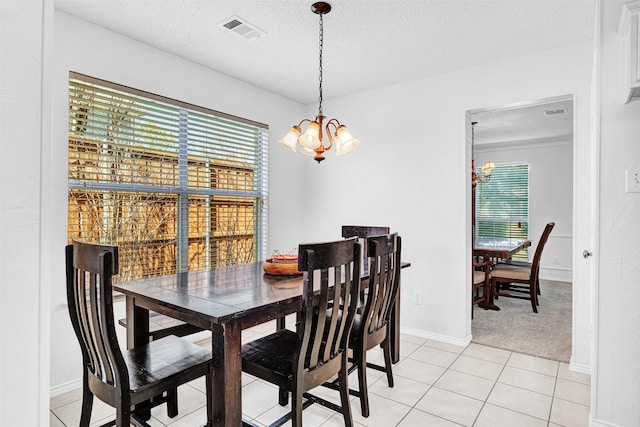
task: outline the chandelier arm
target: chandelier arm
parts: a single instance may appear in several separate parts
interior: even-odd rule
[[[305,122],[312,122],[312,120],[308,119],[304,118],[306,119],[303,119],[299,122],[297,126],[300,128]]]
[[[331,130],[330,126],[333,125],[334,127],[334,133],[337,128],[334,122],[338,122],[337,121],[336,119],[332,119],[327,122],[327,123],[325,127],[325,131],[327,135],[329,142],[329,146],[325,147],[325,151],[330,150],[333,146],[333,133]]]

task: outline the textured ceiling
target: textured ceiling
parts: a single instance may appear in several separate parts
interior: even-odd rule
[[[332,11],[324,17],[324,98],[331,98],[373,88],[518,56],[592,39],[595,0],[331,0]],[[84,19],[304,104],[314,104],[318,96],[318,16],[310,11],[312,1],[294,0],[53,0],[57,9]],[[241,17],[265,33],[260,37],[249,42],[219,25],[232,16]]]
[[[512,145],[520,143],[541,142],[545,140],[551,141],[572,136],[573,132],[573,100],[541,100],[536,102],[477,112],[471,115],[471,122],[476,121],[475,132],[475,144],[492,144],[493,147],[504,144]]]

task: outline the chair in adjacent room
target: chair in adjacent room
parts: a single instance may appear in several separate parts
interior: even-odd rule
[[[521,267],[525,267],[530,268],[532,264],[532,262],[509,259],[500,260],[501,265],[502,264],[506,264]],[[556,223],[548,223],[545,227],[545,229],[550,226],[549,234],[553,228],[555,224]],[[536,286],[537,294],[539,295],[541,294],[540,289],[539,281],[539,277],[538,276],[538,281]],[[543,233],[544,235],[544,231],[543,229]]]
[[[302,426],[302,409],[313,403],[318,403],[342,413],[346,427],[353,424],[349,400],[347,345],[357,306],[360,283],[360,245],[355,238],[333,242],[299,245],[298,270],[303,272],[302,306],[295,332],[287,328],[242,345],[242,370],[277,386],[283,391],[291,393],[291,412],[273,423],[272,426],[281,425],[291,418],[293,426]],[[307,392],[329,380],[337,374],[341,400],[341,407],[312,395]],[[341,303],[331,304],[335,297]],[[306,400],[303,406],[303,396]]]
[[[499,263],[494,266],[491,273],[491,289],[495,297],[508,297],[529,300],[532,306],[533,312],[538,313],[537,306],[539,305],[538,296],[540,259],[546,243],[555,223],[551,222],[546,225],[536,248],[533,260],[530,265],[527,263],[518,264],[512,263]]]
[[[390,323],[399,284],[401,265],[401,237],[395,233],[367,238],[368,256],[370,264],[368,291],[365,306],[361,313],[357,314],[350,335],[349,346],[352,350],[353,364],[349,371],[350,373],[357,369],[359,386],[358,391],[349,391],[360,398],[362,417],[368,417],[370,413],[367,378],[366,373],[367,367],[386,373],[388,386],[393,388],[394,384],[392,371],[391,350],[391,327]],[[367,362],[367,352],[378,345],[383,349],[385,367]]]
[[[74,240],[71,245],[66,246],[66,274],[68,306],[72,325],[80,345],[83,363],[83,393],[80,426],[89,426],[94,396],[116,409],[116,420],[104,425],[129,426],[133,422],[139,425],[148,425],[144,420],[149,418],[151,408],[167,402],[167,415],[173,418],[178,414],[177,387],[202,376],[206,377],[208,425],[212,423],[211,385],[210,378],[212,367],[210,351],[181,338],[170,336],[153,341],[143,346],[121,351],[116,335],[112,295],[112,276],[118,273],[118,247],[82,242]]]
[[[488,300],[491,285],[490,278],[491,266],[494,264],[490,261],[474,260],[472,264],[472,306],[471,313],[473,319],[474,307],[477,304],[487,310],[489,302]]]

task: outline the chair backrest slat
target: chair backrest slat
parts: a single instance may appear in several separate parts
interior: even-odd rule
[[[360,281],[359,261],[360,257],[360,245],[355,238],[334,242],[311,244],[303,244],[299,246],[298,269],[304,272],[303,283],[303,303],[298,333],[300,344],[297,359],[297,369],[311,371],[340,355],[346,350],[349,333],[354,318]],[[327,315],[328,311],[331,315],[329,321]]]
[[[386,235],[367,238],[368,256],[371,261],[367,302],[363,314],[364,327],[370,334],[383,328],[389,323],[399,285],[401,258],[401,238],[396,233]]]

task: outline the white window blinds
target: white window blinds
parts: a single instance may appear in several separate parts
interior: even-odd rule
[[[524,239],[528,239],[528,209],[529,201],[528,164],[512,164],[510,165],[498,165],[493,171],[489,182],[476,185],[476,237],[498,237]],[[526,251],[521,251],[516,257],[527,257]]]
[[[251,262],[265,258],[268,192],[267,167],[268,130],[265,125],[78,74],[71,74],[69,90],[69,236],[119,246],[121,270],[118,281]]]

